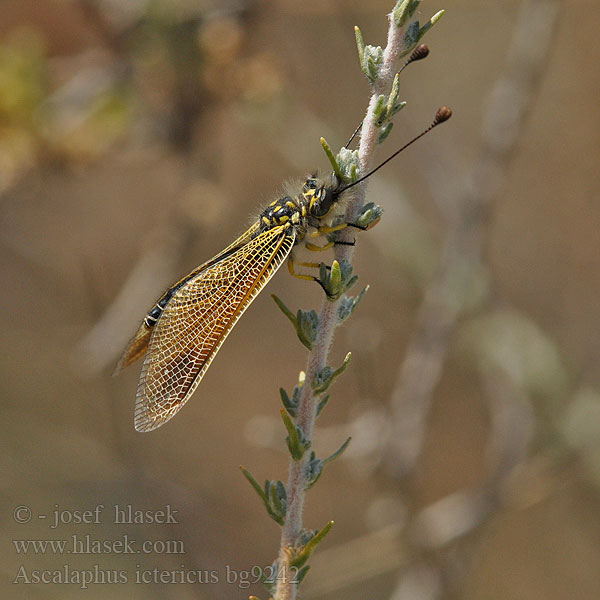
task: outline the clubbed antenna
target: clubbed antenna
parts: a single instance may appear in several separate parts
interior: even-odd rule
[[[429,55],[430,51],[428,45],[422,44],[415,48],[408,59],[401,68],[399,72],[400,73],[409,65],[414,62],[424,59]]]
[[[390,156],[374,169],[359,179],[340,190],[340,193],[360,183],[369,177],[407,148],[437,126],[446,121],[449,120],[452,115],[452,110],[446,106],[442,106],[437,110],[435,117],[430,126]]]

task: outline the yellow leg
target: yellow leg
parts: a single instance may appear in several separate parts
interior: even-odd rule
[[[316,268],[319,269],[320,267],[320,263],[310,262],[298,262],[297,264],[301,266],[312,268]]]
[[[294,267],[294,260],[290,257],[288,260],[288,269],[291,275],[297,278],[310,281],[318,281],[317,277],[309,275],[305,275],[296,273]],[[318,268],[321,266],[316,263],[304,263],[296,263],[303,266]]]
[[[305,246],[306,248],[311,251],[318,251],[316,252],[328,250],[336,244],[332,241],[331,241],[322,246],[316,245],[306,241]]]
[[[307,235],[307,237],[313,238],[320,237],[324,235],[345,229],[349,225],[346,223],[341,223],[335,226],[322,226]]]
[[[323,226],[319,227],[317,231],[318,231],[320,235],[322,235],[334,232],[339,231],[346,228],[349,225],[346,223],[341,223],[333,227],[327,226]]]
[[[313,281],[318,283],[328,297],[332,297],[327,289],[323,283],[318,277],[309,275],[297,274],[294,269],[294,260],[290,257],[288,260],[288,269],[291,275],[297,278],[304,280]],[[321,264],[316,263],[298,262],[299,265],[308,267],[319,268],[321,267]]]

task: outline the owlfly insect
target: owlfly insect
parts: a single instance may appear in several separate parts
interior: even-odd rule
[[[234,325],[286,260],[291,274],[297,277],[322,283],[317,276],[295,274],[292,252],[294,246],[303,243],[310,249],[324,250],[339,242],[331,240],[323,246],[316,246],[308,240],[332,234],[349,226],[361,229],[370,228],[355,224],[333,221],[343,206],[344,195],[348,189],[363,181],[415,141],[452,116],[449,108],[441,107],[430,127],[396,152],[374,170],[350,183],[343,182],[333,173],[328,184],[315,177],[308,177],[295,196],[286,195],[274,201],[263,211],[251,227],[226,248],[173,285],[161,296],[144,318],[137,332],[126,348],[115,370],[115,374],[145,355],[137,390],[134,418],[135,430],[143,432],[154,430],[170,420],[191,397]]]

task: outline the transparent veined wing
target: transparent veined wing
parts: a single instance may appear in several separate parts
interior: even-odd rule
[[[133,363],[140,358],[146,353],[153,329],[146,327],[143,321],[135,335],[129,342],[118,363],[113,373],[113,377],[117,375],[125,368]],[[248,243],[260,227],[260,223],[256,222],[233,242],[215,256],[208,261],[200,265],[185,277],[173,285],[165,294],[177,287],[195,275],[200,273],[221,260],[223,258],[233,253]]]
[[[233,244],[216,258],[210,261],[175,292],[151,332],[138,386],[134,419],[135,428],[139,431],[150,431],[164,424],[178,412],[195,390],[225,339],[239,318],[289,255],[295,240],[295,232],[282,225],[265,231],[235,250]]]

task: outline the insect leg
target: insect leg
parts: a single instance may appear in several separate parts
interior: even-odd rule
[[[368,225],[367,226],[363,226],[353,223],[346,223],[345,226],[350,227],[364,231],[368,230],[375,226],[379,221],[380,219],[378,218]]]
[[[296,263],[291,256],[288,260],[288,269],[291,275],[299,279],[317,282],[329,298],[333,297],[328,291],[322,281],[318,277],[310,275],[300,274],[296,273],[294,268],[294,264],[315,268],[320,268],[320,264],[316,263],[306,263],[300,262]]]
[[[310,262],[298,262],[297,264],[301,266],[312,268],[316,268],[319,269],[320,267],[320,263]]]
[[[335,242],[331,241],[330,241],[325,244],[326,245],[321,246],[308,242],[305,243],[305,246],[308,250],[318,252],[327,250],[334,246]]]
[[[319,268],[319,264],[315,263],[303,263],[295,262],[291,256],[288,260],[288,269],[290,274],[296,278],[311,281],[317,281],[318,279],[317,277],[310,275],[300,274],[295,272],[294,265],[298,264],[301,266],[306,266],[310,267]]]
[[[342,223],[332,227],[324,226],[319,227],[316,231],[312,232],[306,237],[319,237],[342,230],[349,226],[355,227],[365,231],[369,227],[360,227],[362,226],[346,223]],[[305,246],[308,250],[315,251],[322,251],[327,250],[336,245],[342,245],[355,246],[355,239],[351,242],[334,240],[330,240],[325,245],[321,246],[309,242],[305,242]]]
[[[349,225],[346,223],[341,223],[334,226],[321,226],[317,228],[314,232],[309,233],[307,237],[318,237],[344,229]]]

